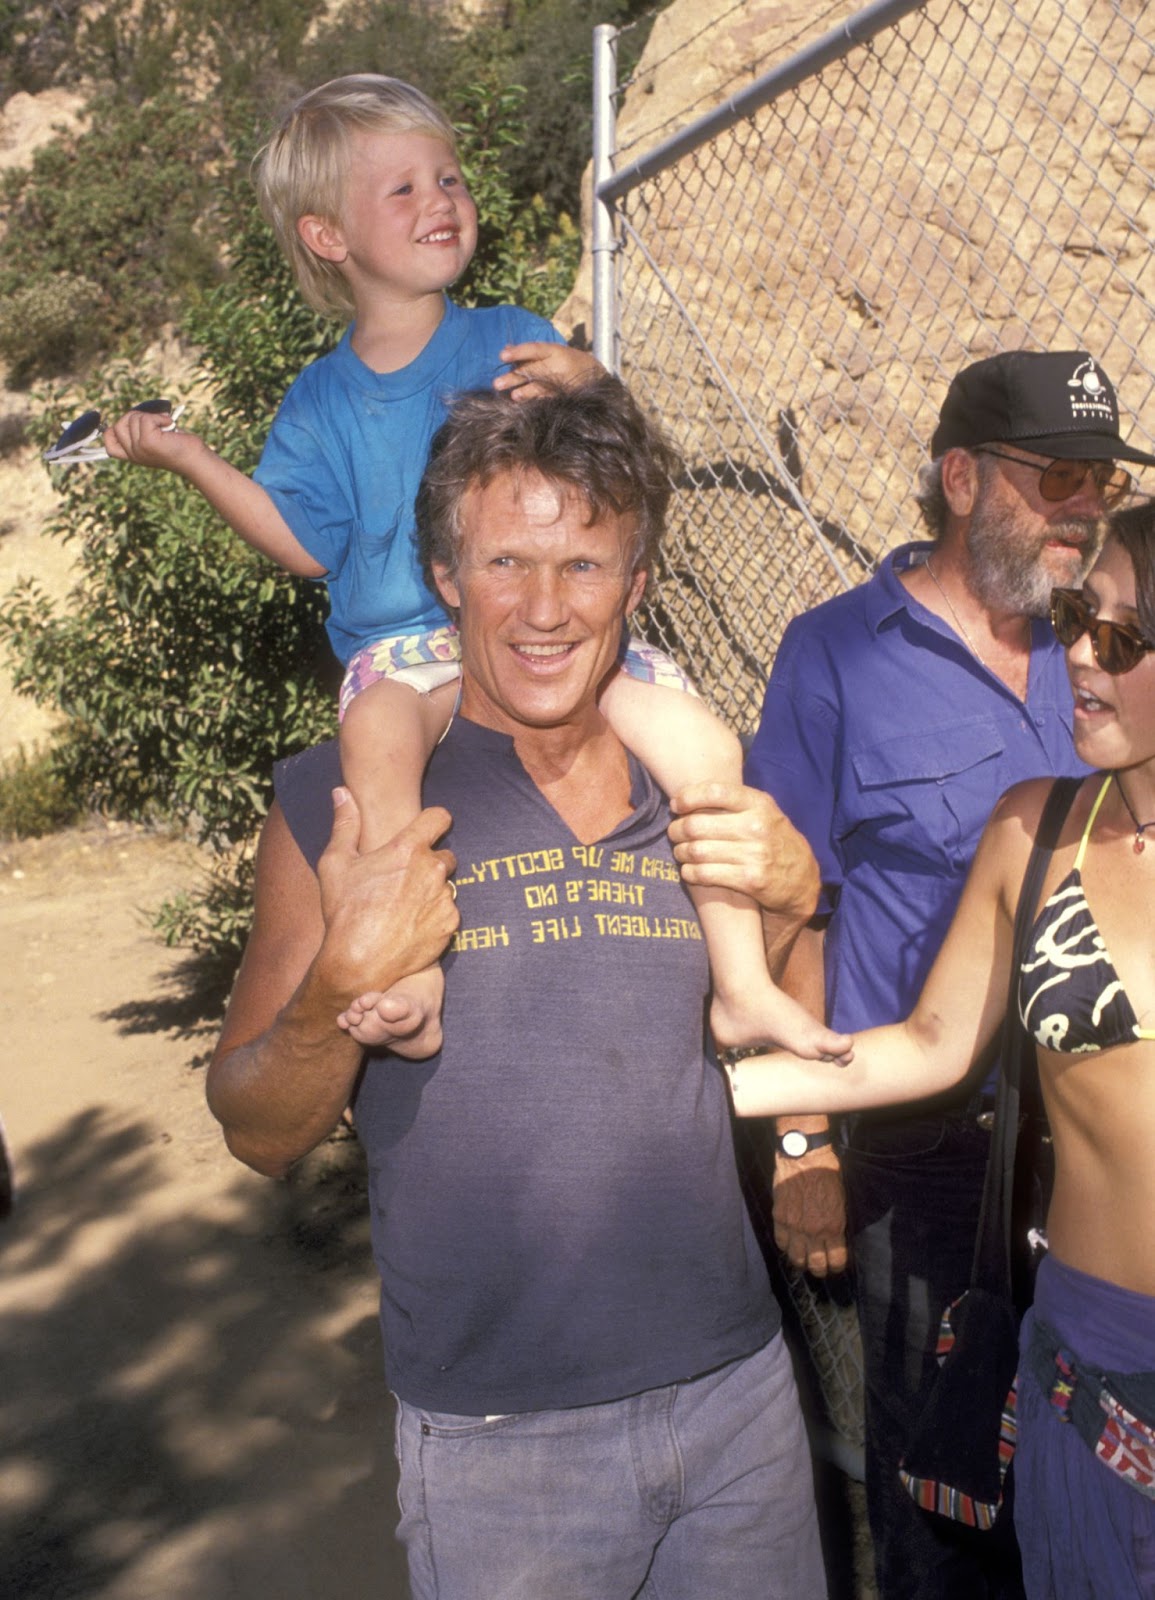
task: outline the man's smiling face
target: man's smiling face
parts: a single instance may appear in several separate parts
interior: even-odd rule
[[[460,610],[464,714],[487,726],[514,735],[521,731],[580,725],[595,712],[598,689],[618,658],[623,621],[637,606],[645,586],[645,573],[631,568],[636,518],[613,512],[591,523],[588,505],[578,493],[530,471],[500,474],[484,487],[473,485],[462,500],[460,558],[456,573],[436,565],[437,584],[448,603]]]

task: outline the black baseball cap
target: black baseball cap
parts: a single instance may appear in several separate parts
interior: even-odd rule
[[[1060,459],[1117,460],[1155,466],[1155,457],[1121,441],[1118,408],[1114,387],[1099,365],[1084,351],[1050,352],[1007,351],[965,367],[951,382],[930,447],[933,458],[954,447],[971,448],[990,443],[1009,443],[1039,455]]]

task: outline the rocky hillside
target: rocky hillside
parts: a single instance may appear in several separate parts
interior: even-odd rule
[[[753,80],[862,8],[858,0],[834,0],[819,6],[799,0],[776,4],[743,3],[720,6],[716,0],[674,0],[656,19],[641,61],[619,101],[617,132],[619,165],[641,154]],[[573,294],[558,313],[557,322],[567,331],[592,325],[592,289],[589,210],[590,174],[588,170],[584,189],[583,234],[587,246]]]
[[[32,445],[23,444],[0,455],[0,597],[22,576],[34,576],[53,597],[66,593],[72,568],[72,553],[58,541],[43,539],[41,530],[58,499]],[[58,128],[77,125],[81,98],[69,91],[51,88],[36,96],[22,92],[12,96],[0,111],[0,171],[27,165],[35,149],[53,138]],[[0,668],[0,760],[20,745],[30,747],[48,732],[48,718],[37,706],[13,695],[8,675]],[[20,437],[28,411],[27,397],[0,385],[0,440]]]

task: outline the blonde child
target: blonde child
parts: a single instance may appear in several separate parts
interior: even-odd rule
[[[457,635],[420,573],[413,546],[413,506],[432,439],[454,394],[491,385],[518,399],[554,384],[580,383],[602,370],[590,355],[568,348],[548,323],[517,307],[461,308],[445,292],[468,267],[477,242],[477,214],[458,163],[454,130],[442,111],[418,90],[395,79],[365,73],[328,82],[297,100],[257,160],[258,196],[308,303],[320,312],[352,318],[338,348],[306,368],[288,389],[252,479],[166,416],[133,410],[106,431],[109,455],[176,472],[196,487],[240,537],[292,573],[326,581],[330,596],[329,637],[347,672],[341,695],[343,773],[362,810],[362,850],[380,846],[418,812],[424,766],[453,713],[459,673]],[[600,702],[616,733],[670,795],[702,779],[741,781],[738,739],[705,709],[674,662],[632,639]],[[722,1047],[774,1040],[806,1056],[844,1053],[849,1041],[822,1026],[772,985],[763,955],[760,914],[753,902],[728,890],[694,890],[715,979],[711,1024]],[[360,1041],[417,1057],[432,1054],[440,1042],[441,973],[433,967],[385,995],[365,996],[338,1020]]]

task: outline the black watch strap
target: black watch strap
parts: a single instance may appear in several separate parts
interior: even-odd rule
[[[833,1141],[830,1131],[806,1133],[796,1129],[792,1129],[779,1134],[776,1139],[776,1149],[780,1155],[796,1159],[816,1149],[831,1145]]]

